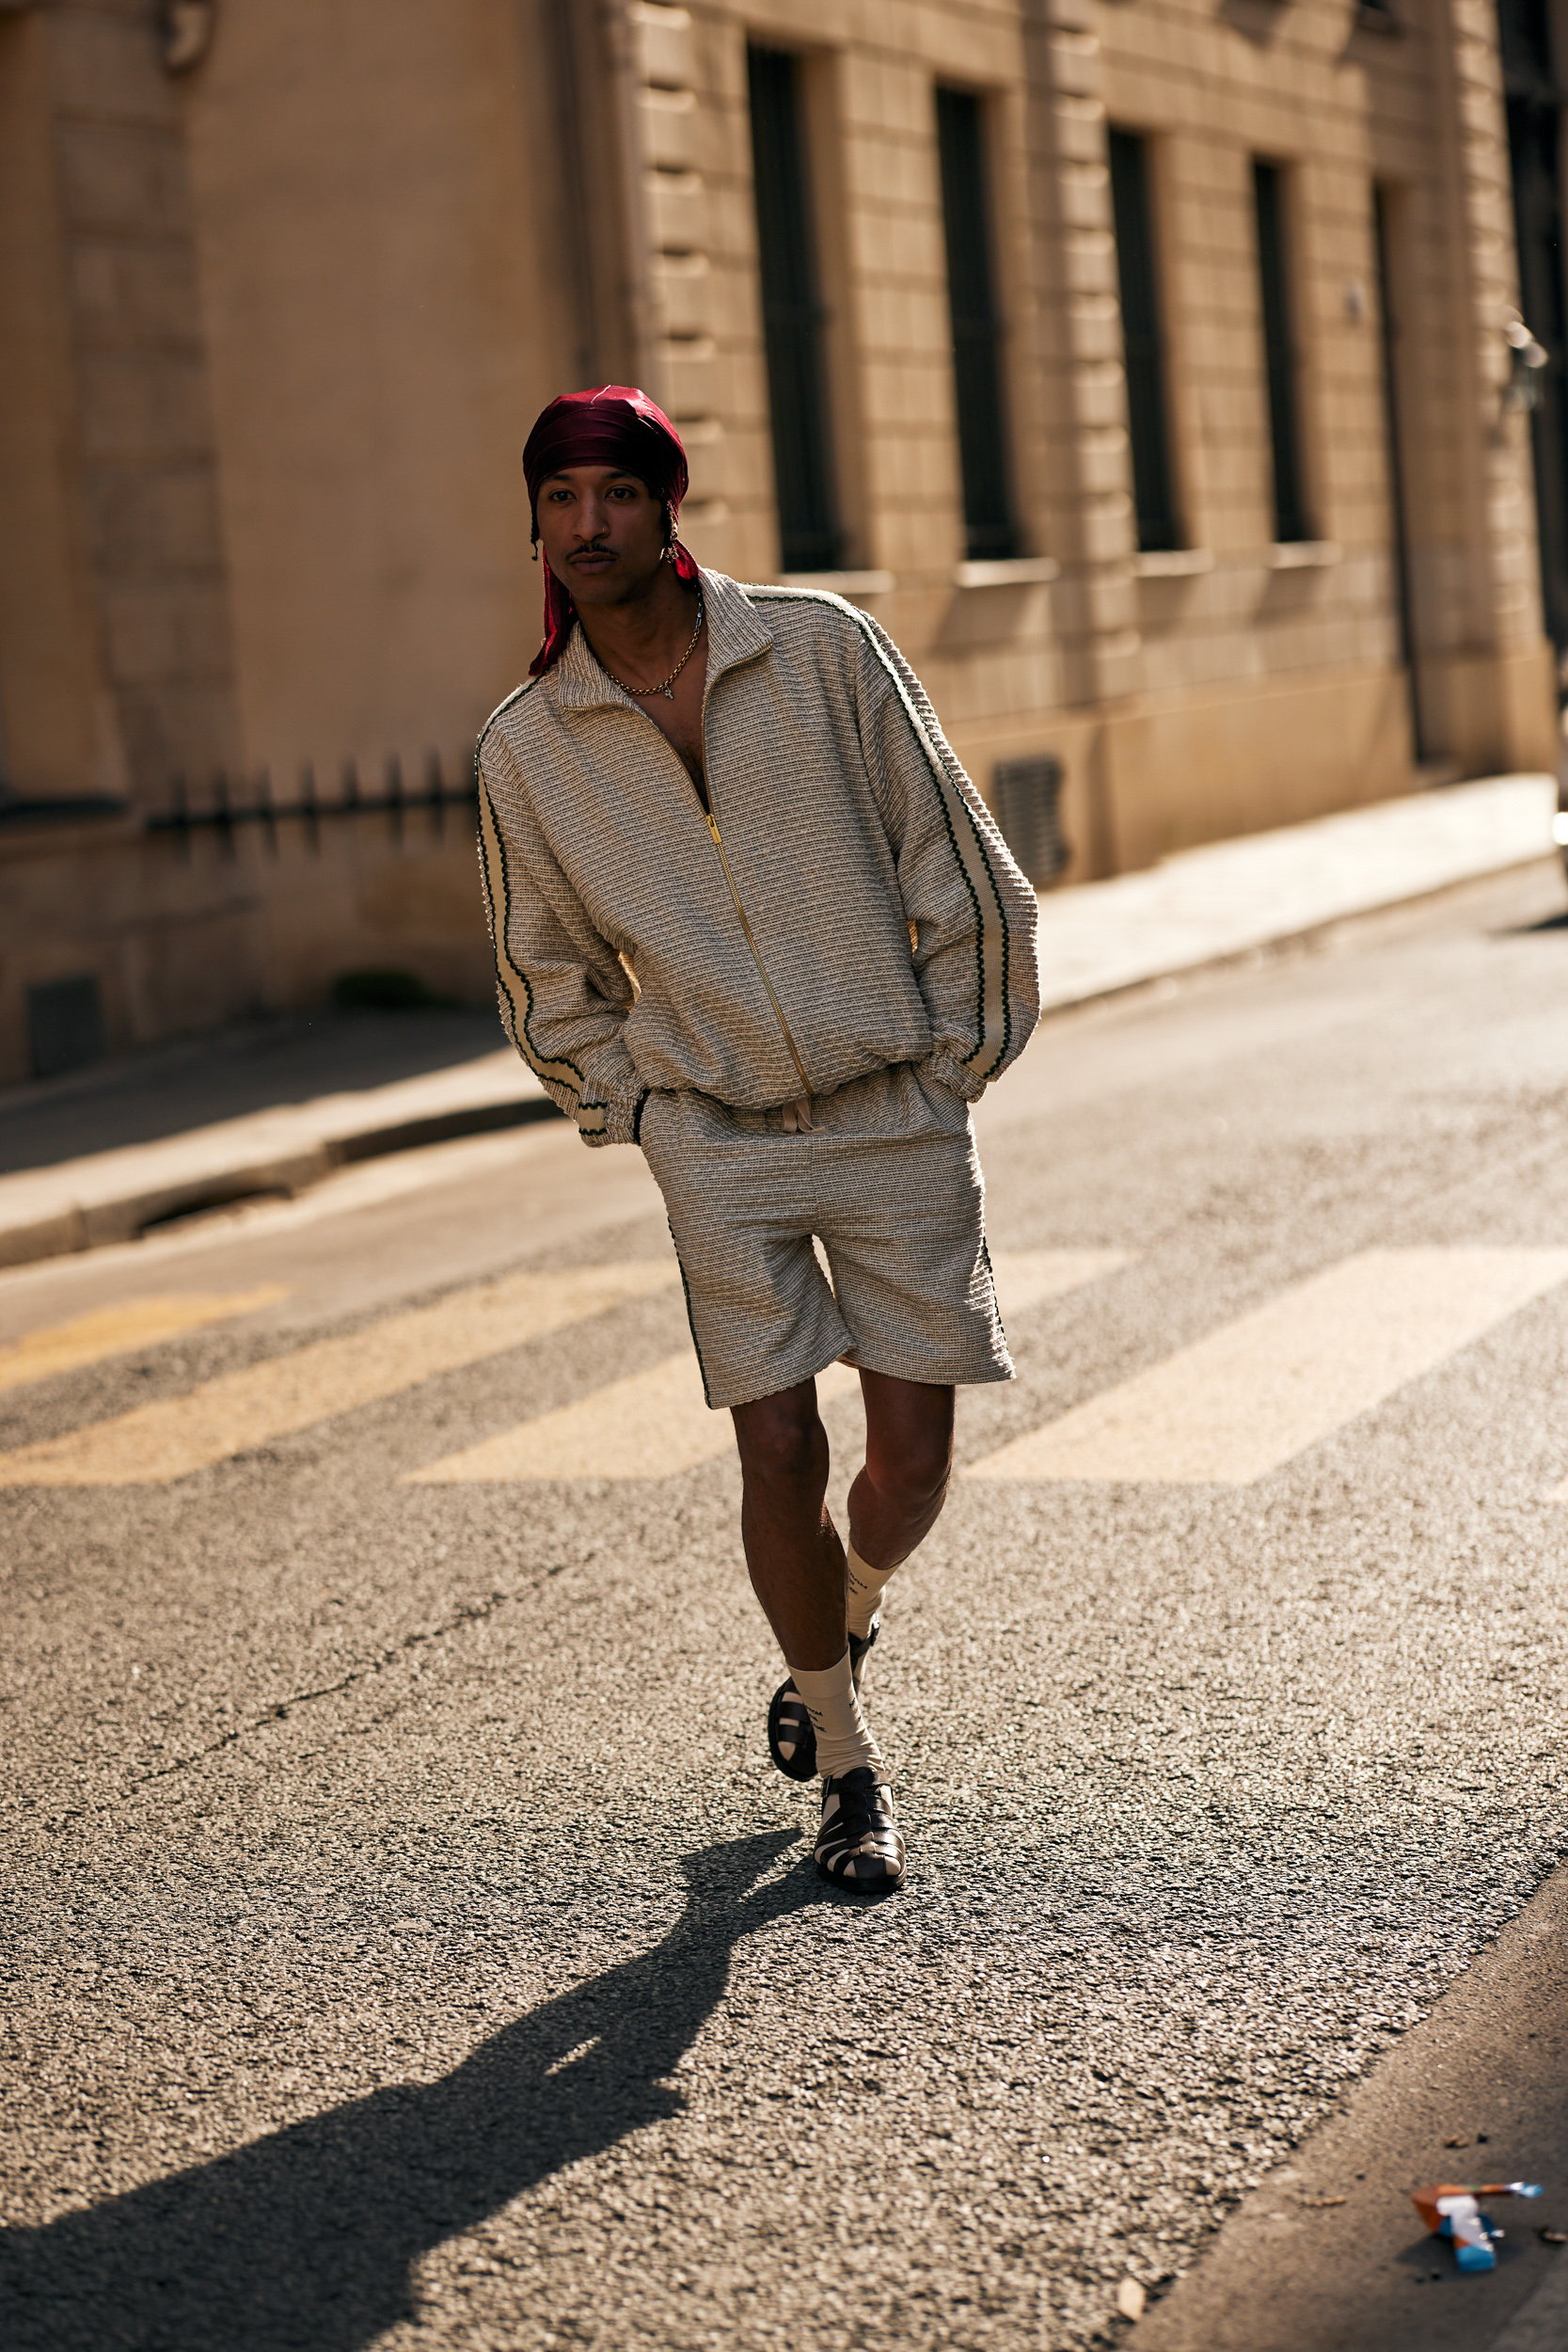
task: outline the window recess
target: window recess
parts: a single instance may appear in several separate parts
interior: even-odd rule
[[[834,490],[825,389],[824,326],[810,192],[800,60],[791,53],[753,44],[747,49],[761,297],[782,563],[785,573],[817,573],[837,569],[842,560],[842,538]]]
[[[1150,201],[1148,142],[1137,134],[1112,128],[1108,140],[1138,548],[1142,552],[1179,550],[1183,536],[1176,508],[1166,371],[1156,251]]]
[[[982,100],[972,92],[938,86],[936,105],[966,550],[969,563],[1004,562],[1018,553],[1008,474],[1002,380],[1002,326],[996,305]]]
[[[1293,330],[1293,308],[1288,246],[1285,175],[1281,166],[1258,159],[1253,167],[1260,304],[1274,489],[1275,542],[1280,547],[1315,541],[1308,516],[1300,433],[1298,367]]]

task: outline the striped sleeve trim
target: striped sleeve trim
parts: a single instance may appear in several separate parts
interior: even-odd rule
[[[895,688],[909,724],[922,751],[938,793],[947,835],[972,904],[975,925],[975,1047],[958,1062],[984,1082],[993,1077],[1006,1063],[1013,1034],[1006,981],[1011,942],[1006,906],[982,832],[961,787],[962,770],[942,734],[927,724],[880,631],[855,607],[832,592],[749,586],[744,592],[752,602],[810,602],[828,606],[851,619]]]
[[[531,1026],[534,1007],[533,992],[525,970],[512,957],[509,945],[509,919],[512,897],[506,850],[482,762],[485,742],[497,721],[532,688],[531,679],[498,707],[479,738],[474,760],[479,814],[480,860],[503,1022],[515,1049],[546,1087],[559,1089],[569,1098],[565,1106],[584,1136],[604,1134],[608,1118],[604,1105],[584,1102],[584,1077],[577,1065],[565,1057],[548,1058],[538,1052],[531,1039]]]

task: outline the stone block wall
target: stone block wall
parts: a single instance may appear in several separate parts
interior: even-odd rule
[[[332,788],[310,821],[290,814],[266,826],[247,816],[242,800],[233,829],[198,825],[187,834],[149,830],[135,816],[15,830],[0,845],[0,1087],[31,1075],[28,990],[89,975],[96,983],[106,1045],[112,1053],[272,1011],[307,1009],[326,1001],[335,979],[349,972],[391,970],[416,977],[432,995],[477,1006],[493,1001],[494,986],[471,811],[456,803],[435,811],[416,796],[395,812],[374,804],[349,809]]]
[[[116,716],[120,771],[133,800],[164,789],[170,773],[232,763],[240,753],[229,575],[219,511],[218,455],[210,392],[188,152],[175,90],[163,69],[146,9],[132,0],[56,0],[39,22],[50,54],[58,218],[71,338],[75,487],[83,505],[102,662]]]
[[[644,379],[682,427],[694,478],[682,527],[698,557],[745,579],[780,571],[748,100],[749,40],[799,58],[843,567],[833,578],[904,645],[984,791],[999,761],[1048,754],[1061,761],[1068,882],[1148,861],[1183,845],[1411,788],[1418,754],[1449,773],[1544,764],[1556,755],[1551,649],[1541,633],[1528,421],[1505,408],[1503,325],[1514,293],[1508,159],[1491,0],[1398,0],[1386,29],[1334,0],[226,0],[191,72],[166,72],[154,0],[0,7],[0,326],[11,370],[0,417],[0,786],[33,800],[119,794],[133,811],[165,806],[175,776],[290,798],[301,771],[417,773],[433,746],[453,777],[483,716],[521,675],[537,640],[539,596],[519,456],[530,421],[552,392],[586,381]],[[245,893],[224,863],[91,847],[0,824],[7,904],[45,910],[6,942],[0,1034],[15,1036],[27,976],[101,967],[113,1035],[135,1038],[324,987],[355,941],[406,935],[408,959],[432,986],[483,954],[467,888],[432,879],[424,920],[413,859],[368,896],[349,832],[301,871],[262,859]],[[967,564],[934,93],[945,82],[979,98],[985,142],[1017,560]],[[1138,551],[1107,143],[1113,126],[1141,134],[1150,167],[1180,547]],[[1310,542],[1275,547],[1252,171],[1259,157],[1282,169]],[[1383,189],[1394,303],[1411,668],[1406,671],[1372,189]]]

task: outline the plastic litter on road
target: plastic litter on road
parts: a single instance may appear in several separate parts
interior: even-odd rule
[[[1512,2197],[1539,2198],[1544,2192],[1542,2185],[1517,2182],[1469,2186],[1443,2185],[1412,2192],[1412,2200],[1430,2231],[1452,2242],[1458,2267],[1464,2272],[1487,2270],[1496,2267],[1495,2243],[1506,2233],[1479,2208],[1480,2198]]]

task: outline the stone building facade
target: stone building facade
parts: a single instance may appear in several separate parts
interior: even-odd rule
[[[1183,845],[1402,791],[1426,775],[1546,765],[1555,755],[1555,654],[1543,630],[1528,397],[1561,367],[1519,324],[1508,125],[1491,0],[15,0],[0,8],[0,1078],[269,1007],[309,1005],[346,968],[390,965],[461,996],[486,987],[464,781],[473,732],[532,653],[540,605],[518,453],[529,421],[553,390],[595,379],[642,380],[678,420],[693,463],[685,534],[699,557],[744,579],[809,578],[864,602],[919,666],[958,748],[1046,883],[1142,866]]]

